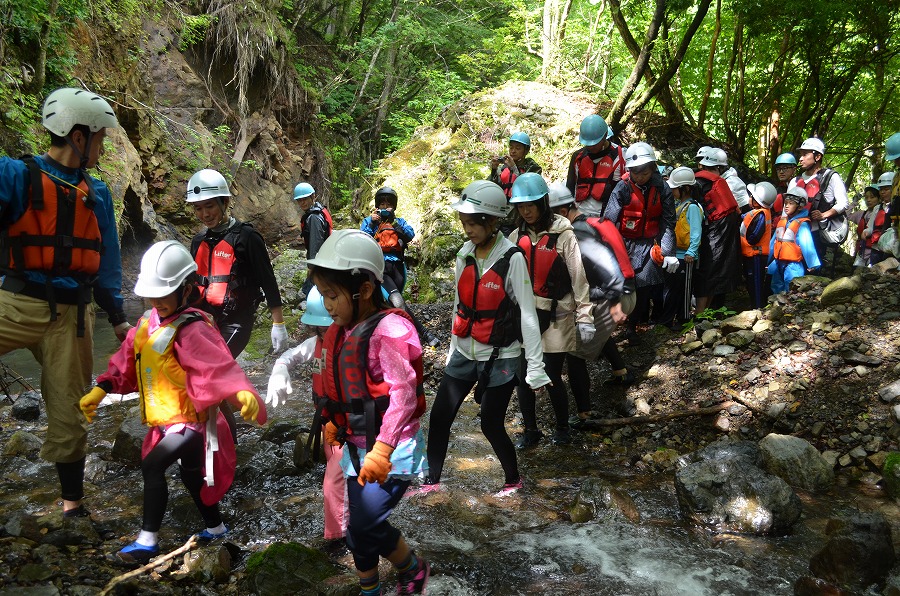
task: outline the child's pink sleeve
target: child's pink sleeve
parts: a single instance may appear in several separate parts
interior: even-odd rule
[[[129,329],[126,338],[122,343],[119,348],[110,358],[107,371],[98,376],[96,384],[102,383],[111,386],[110,393],[130,393],[137,390],[137,381],[135,369],[135,361],[133,349],[134,340],[138,327],[136,326]]]
[[[371,374],[377,378],[381,376],[389,385],[390,404],[384,415],[377,440],[395,447],[402,440],[413,437],[419,429],[419,420],[414,414],[417,406],[416,385],[416,374],[411,362],[422,356],[422,350],[418,335],[413,324],[401,316],[392,314],[385,317],[374,330],[369,346],[368,361]]]

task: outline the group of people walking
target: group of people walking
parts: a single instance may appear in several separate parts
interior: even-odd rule
[[[411,313],[402,295],[406,279],[404,252],[416,232],[397,212],[398,194],[387,186],[375,192],[375,208],[358,230],[338,229],[309,182],[294,187],[309,273],[302,290],[305,323],[314,334],[290,350],[280,293],[264,241],[254,227],[229,215],[231,193],[226,178],[213,169],[196,172],[187,183],[185,200],[205,229],[186,247],[173,239],[155,243],[143,256],[134,292],[151,306],[132,328],[124,314],[119,244],[109,188],[86,172],[102,157],[105,132],[119,123],[104,98],[80,89],[57,89],[45,99],[42,122],[51,135],[47,154],[21,160],[0,158],[0,354],[24,347],[42,364],[41,388],[49,422],[41,456],[57,466],[65,518],[90,515],[82,503],[87,427],[107,393],[139,392],[142,420],[150,427],[143,445],[144,510],[140,533],[117,554],[129,563],[143,563],[160,553],[159,534],[168,500],[166,472],[174,463],[204,522],[197,538],[212,542],[228,533],[217,505],[234,480],[236,433],[231,407],[258,424],[291,393],[291,376],[301,362],[313,362],[312,384],[317,424],[326,443],[325,538],[347,540],[364,596],[383,593],[377,564],[383,555],[397,568],[398,593],[424,593],[431,570],[387,517],[418,478],[417,491],[440,490],[454,420],[464,399],[474,390],[482,431],[496,453],[505,478],[495,497],[504,498],[524,488],[516,452],[543,441],[536,408],[538,396],[548,394],[553,413],[552,444],[565,445],[593,413],[587,360],[609,359],[613,385],[634,382],[611,336],[617,325],[649,321],[677,326],[735,289],[740,257],[753,304],[764,304],[768,272],[772,291],[784,291],[792,278],[820,267],[824,249],[844,232],[835,225],[848,208],[841,177],[821,165],[825,145],[815,137],[777,160],[778,183],[742,184],[721,149],[700,148],[697,168],[660,169],[653,147],[640,141],[623,150],[601,116],[587,116],[579,127],[581,148],[571,156],[566,183],[548,184],[529,154],[530,138],[521,131],[510,136],[508,155],[492,158],[490,180],[473,180],[451,204],[467,239],[456,255],[454,311],[446,365],[424,430],[423,347],[439,342]],[[278,354],[264,400],[235,360],[247,345],[262,300],[270,310],[272,350]],[[878,261],[878,235],[900,218],[894,205],[884,210],[885,199],[897,196],[897,184],[887,174],[866,191],[867,207],[858,225],[859,242],[869,263]],[[91,388],[93,300],[104,309],[122,344]],[[525,429],[514,445],[504,423],[515,390]],[[900,132],[887,141],[888,158],[900,167]],[[577,410],[570,418],[564,366]]]

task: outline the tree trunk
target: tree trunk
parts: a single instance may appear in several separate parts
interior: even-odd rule
[[[715,23],[707,62],[706,77],[706,83],[704,93],[699,111],[697,123],[698,128],[703,132],[708,104],[712,89],[712,83],[716,45],[721,32],[721,0],[717,0]]]
[[[621,128],[622,119],[627,104],[637,87],[638,81],[642,78],[649,67],[649,61],[654,43],[658,35],[665,13],[665,0],[656,0],[654,14],[646,32],[644,43],[637,54],[635,64],[630,75],[624,84],[609,115],[608,120],[611,126],[615,129]],[[619,0],[611,0],[611,12],[615,23],[627,45],[632,49],[636,44],[632,35],[622,14]],[[627,43],[629,38],[632,43]]]
[[[56,17],[56,13],[59,5],[59,0],[50,0],[47,9],[47,13],[41,26],[40,35],[38,42],[39,46],[34,66],[34,76],[28,88],[31,92],[37,95],[41,95],[46,78],[47,47],[49,43],[49,36],[52,24]]]

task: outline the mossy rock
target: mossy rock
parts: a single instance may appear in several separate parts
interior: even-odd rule
[[[324,553],[297,543],[277,543],[271,544],[265,551],[254,553],[248,560],[242,587],[243,593],[254,593],[260,596],[279,596],[285,594],[316,594],[320,583],[338,574],[337,570]]]
[[[887,457],[884,464],[882,474],[886,491],[889,496],[895,499],[900,499],[900,452],[891,452]]]

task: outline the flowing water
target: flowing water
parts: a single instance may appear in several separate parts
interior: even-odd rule
[[[804,515],[787,537],[754,537],[708,533],[682,523],[671,474],[640,474],[623,453],[598,433],[576,433],[571,447],[543,445],[519,456],[527,489],[510,497],[492,497],[502,480],[500,467],[478,429],[477,407],[467,400],[458,414],[445,471],[445,491],[405,498],[390,519],[418,551],[433,563],[434,575],[428,593],[435,595],[601,594],[608,595],[721,595],[792,594],[794,581],[808,573],[809,560],[824,542],[828,516],[855,508],[886,512],[894,528],[900,528],[898,506],[854,490],[838,487],[825,497],[804,496]],[[239,476],[221,505],[234,542],[250,552],[274,542],[291,541],[321,546],[321,465],[299,472],[292,465],[293,439],[278,444],[262,440],[264,430],[240,423]],[[126,537],[140,524],[140,471],[92,456],[88,463],[90,482],[85,490],[94,515]],[[57,492],[53,467],[38,459],[6,458],[0,476],[0,521],[15,511],[43,512],[52,504]],[[632,497],[640,519],[631,522],[621,514],[602,512],[594,522],[571,523],[567,512],[583,483],[600,478]],[[176,546],[197,526],[196,511],[173,476],[171,505],[161,536],[164,544]],[[116,430],[133,402],[105,404],[89,433],[93,451],[108,454]],[[270,412],[270,419],[304,426],[311,419],[307,383],[299,382],[288,404]],[[95,329],[95,373],[105,370],[107,358],[118,346],[106,319],[100,316]],[[3,361],[37,386],[40,373],[29,352],[21,351],[3,357]],[[0,444],[5,442],[18,425],[4,423]],[[135,321],[144,306],[129,302],[129,318]],[[264,392],[265,377],[254,379]],[[510,431],[517,430],[510,416]]]

